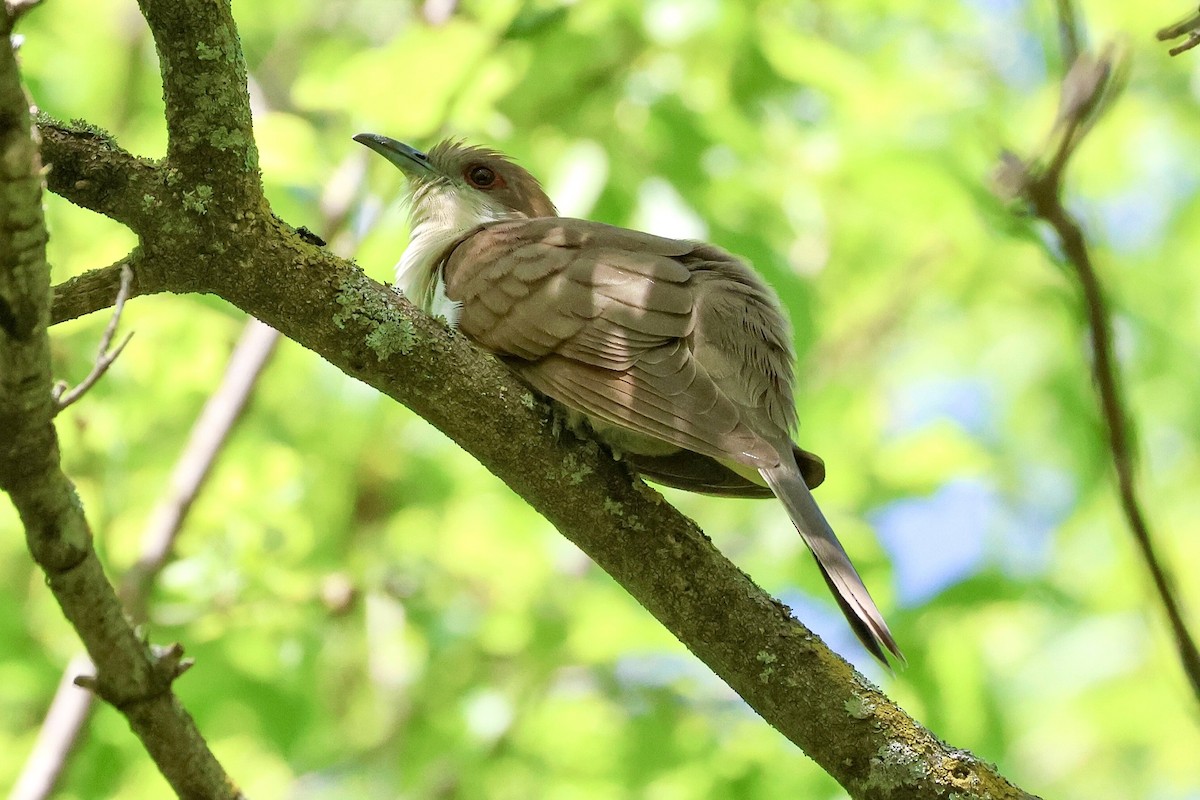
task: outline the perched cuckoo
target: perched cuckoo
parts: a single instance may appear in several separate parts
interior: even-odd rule
[[[595,433],[649,480],[687,490],[736,497],[779,497],[852,627],[869,651],[886,664],[884,648],[901,658],[899,648],[853,565],[809,492],[825,477],[821,459],[792,444],[795,425],[792,333],[774,292],[742,261],[714,245],[670,239],[590,221],[561,217],[533,175],[497,152],[446,140],[425,153],[383,136],[363,133],[353,138],[386,158],[407,176],[412,238],[397,267],[396,284],[413,303],[447,322],[512,367],[533,388],[586,419]]]

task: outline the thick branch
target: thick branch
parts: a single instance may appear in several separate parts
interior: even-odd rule
[[[188,184],[210,186],[215,201],[253,208],[261,196],[257,149],[253,136],[246,67],[228,0],[140,0],[139,5],[152,33],[160,61],[168,135],[168,162],[180,171]]]
[[[122,711],[177,793],[187,797],[236,798],[237,794],[187,714],[169,689],[180,665],[175,658],[160,659],[151,653],[129,624],[94,552],[90,531],[73,486],[61,470],[51,394],[49,339],[49,268],[45,256],[46,233],[41,208],[42,172],[28,109],[11,47],[0,48],[0,211],[0,431],[0,488],[9,494],[22,521],[31,553],[45,572],[48,585],[99,669],[93,686]]]

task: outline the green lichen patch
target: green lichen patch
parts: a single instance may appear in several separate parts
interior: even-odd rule
[[[243,149],[248,146],[249,140],[243,132],[222,126],[217,126],[212,129],[208,136],[209,144],[216,149],[224,151],[230,149]]]
[[[875,756],[870,759],[870,770],[866,784],[868,788],[892,791],[907,786],[915,785],[928,777],[928,767],[920,754],[904,742],[894,741],[879,748]]]
[[[395,354],[407,355],[412,350],[415,340],[415,331],[410,321],[403,320],[386,321],[379,324],[366,338],[366,344],[375,354],[378,359],[382,361]]]
[[[848,714],[855,719],[864,720],[872,716],[877,705],[870,699],[861,695],[855,694],[851,698],[846,700],[844,706]]]
[[[213,191],[212,187],[202,184],[197,186],[194,190],[188,190],[183,193],[183,204],[185,209],[202,215],[207,214],[209,206],[209,202],[213,195]]]
[[[769,683],[774,676],[775,670],[774,664],[778,661],[778,657],[774,654],[765,650],[760,650],[756,655],[756,660],[765,666],[760,672],[758,677],[760,682],[764,684]]]
[[[344,330],[352,324],[366,325],[369,329],[364,339],[365,345],[382,361],[396,354],[408,355],[416,346],[417,334],[412,322],[401,315],[397,308],[389,303],[363,278],[346,280],[339,289],[336,299],[338,307],[331,322],[338,328]]]
[[[197,56],[201,61],[215,61],[222,60],[224,56],[221,49],[217,47],[213,47],[203,42],[198,42],[196,46]]]
[[[580,485],[587,476],[591,474],[593,470],[591,466],[583,462],[572,453],[567,455],[562,464],[559,477],[565,480],[572,485]]]
[[[622,519],[625,525],[631,529],[637,531],[642,531],[646,530],[646,526],[642,523],[637,515],[627,513],[624,503],[610,498],[605,498],[603,502],[604,510],[608,513]]]

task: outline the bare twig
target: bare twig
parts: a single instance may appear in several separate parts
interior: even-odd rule
[[[1175,56],[1194,48],[1200,44],[1200,9],[1179,22],[1159,30],[1156,35],[1157,39],[1161,41],[1167,41],[1186,36],[1188,38],[1184,42],[1173,47],[1168,51],[1170,56]]]
[[[1168,50],[1169,55],[1176,56],[1188,51],[1200,44],[1200,32],[1192,32],[1183,43],[1173,47]]]
[[[1188,630],[1174,587],[1174,582],[1155,550],[1149,525],[1136,489],[1133,421],[1126,411],[1119,369],[1114,353],[1111,319],[1100,280],[1093,263],[1080,225],[1063,206],[1059,197],[1048,193],[1050,187],[1035,187],[1031,196],[1036,213],[1052,227],[1061,242],[1065,258],[1077,274],[1087,310],[1089,335],[1094,356],[1092,370],[1108,434],[1110,448],[1118,483],[1121,506],[1142,558],[1146,564],[1170,625],[1182,665],[1196,695],[1200,700],[1200,653]]]
[[[1170,625],[1182,665],[1196,695],[1200,700],[1200,654],[1189,632],[1169,574],[1155,550],[1150,527],[1138,495],[1135,476],[1134,425],[1126,406],[1119,367],[1114,352],[1111,314],[1081,226],[1062,203],[1063,177],[1069,158],[1120,87],[1123,72],[1118,53],[1110,46],[1098,57],[1081,54],[1064,79],[1058,118],[1051,139],[1058,138],[1044,164],[1021,160],[1009,153],[1003,155],[996,175],[1000,193],[1012,199],[1020,198],[1053,230],[1060,243],[1062,255],[1077,277],[1086,309],[1088,332],[1093,353],[1092,370],[1118,485],[1121,506],[1141,556],[1147,566]]]
[[[124,305],[129,295],[133,277],[133,273],[128,264],[122,264],[120,286],[116,298],[114,308],[99,345],[96,359],[91,370],[82,382],[72,389],[68,389],[65,382],[57,382],[51,391],[57,414],[80,399],[103,376],[131,339],[132,332],[128,333],[116,347],[110,350],[120,319]]]

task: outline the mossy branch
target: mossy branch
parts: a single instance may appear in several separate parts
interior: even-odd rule
[[[47,236],[42,210],[43,177],[36,136],[12,47],[0,48],[0,201],[0,431],[0,488],[10,496],[25,530],[28,547],[64,614],[80,636],[98,671],[85,685],[120,709],[174,790],[182,797],[235,798],[240,796],[208,748],[193,721],[170,690],[173,682],[186,666],[178,646],[153,652],[130,625],[94,551],[91,531],[73,485],[61,469],[54,416],[58,409],[53,400],[49,344],[50,272],[45,250]],[[5,34],[10,32],[14,10],[6,5]],[[133,179],[117,176],[116,184]]]

